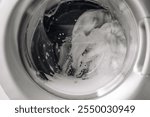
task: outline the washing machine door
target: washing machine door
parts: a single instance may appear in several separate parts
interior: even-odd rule
[[[149,10],[146,5],[148,1],[132,0],[134,1],[126,0],[95,0],[94,2],[89,0],[82,1],[84,0],[75,1],[71,0],[67,1],[56,0],[47,0],[43,1],[39,0],[27,0],[21,1],[17,0],[13,0],[11,4],[6,0],[2,0],[0,7],[6,13],[1,15],[3,23],[1,24],[0,37],[1,37],[0,44],[0,51],[1,55],[0,60],[2,68],[0,81],[3,88],[10,99],[137,99],[145,99],[150,97],[149,94],[142,98],[141,93],[143,90],[143,86],[148,83],[150,56],[150,45],[149,38],[150,40]],[[49,65],[55,64],[56,59],[61,53],[55,51],[55,54],[46,53],[43,48],[47,48],[46,50],[53,51],[64,44],[55,41],[59,38],[46,41],[47,46],[41,39],[49,38],[57,33],[59,27],[55,28],[56,22],[50,33],[45,31],[52,22],[53,18],[61,21],[59,23],[66,23],[65,28],[75,15],[79,22],[80,20],[79,16],[85,12],[93,11],[102,9],[104,11],[108,10],[112,16],[111,17],[119,22],[123,28],[127,47],[124,61],[115,77],[108,79],[100,79],[100,76],[93,78],[86,79],[85,77],[80,78],[76,76],[76,78],[72,77],[71,79],[65,76],[60,75],[58,70],[53,70],[55,67]],[[38,60],[43,54],[46,55],[44,59],[50,54],[52,59],[50,64],[45,63],[42,59]],[[73,30],[75,23],[70,23],[66,30],[65,34],[70,34]],[[71,11],[72,16],[68,15],[67,8]],[[59,74],[55,79],[53,71]],[[85,46],[79,42],[77,47]],[[56,62],[61,64],[65,59]],[[68,75],[74,76],[72,72]],[[149,93],[148,92],[144,92],[144,95]],[[72,48],[74,45],[71,41]],[[76,11],[80,11],[80,13],[76,13]],[[61,19],[66,19],[66,22]],[[54,60],[53,56],[57,57]],[[42,25],[38,26],[40,22]],[[63,40],[64,35],[61,39]],[[73,7],[68,7],[69,5]],[[63,11],[65,15],[62,14]],[[43,36],[41,37],[41,32]]]

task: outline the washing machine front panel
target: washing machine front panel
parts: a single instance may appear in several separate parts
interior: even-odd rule
[[[46,2],[40,1],[33,1],[29,0],[21,1],[14,1],[14,7],[12,3],[12,9],[7,10],[9,15],[5,18],[10,22],[3,23],[3,28],[7,28],[5,32],[1,32],[3,37],[0,44],[2,44],[1,49],[3,65],[4,71],[1,75],[6,79],[1,80],[1,84],[8,95],[11,99],[62,99],[59,97],[65,98],[69,98],[65,95],[61,96],[54,91],[49,91],[44,87],[37,85],[41,81],[36,81],[30,78],[37,75],[37,73],[29,71],[28,68],[31,69],[32,64],[27,66],[24,64],[28,64],[27,61],[23,61],[24,57],[20,58],[20,49],[25,49],[20,47],[18,44],[18,35],[24,32],[20,32],[22,23],[22,21],[26,22],[28,21],[27,17],[32,15],[37,14],[34,21],[39,19],[37,17],[41,18],[44,12],[45,8],[39,7],[42,5],[46,6]],[[123,11],[124,15],[130,10],[134,18],[130,20],[125,22],[124,19],[126,16],[123,18],[119,18],[122,25],[126,28],[126,33],[132,33],[132,38],[136,37],[139,44],[134,39],[132,43],[131,41],[130,50],[134,52],[134,57],[130,59],[132,52],[128,52],[130,57],[125,61],[129,63],[130,60],[132,60],[130,66],[130,72],[126,73],[126,79],[118,81],[118,84],[114,85],[109,85],[102,90],[97,91],[94,95],[91,96],[87,95],[86,94],[87,98],[83,97],[86,99],[90,98],[103,99],[131,99],[135,98],[136,94],[137,94],[140,87],[143,83],[145,76],[149,74],[147,69],[150,68],[144,64],[149,63],[148,58],[149,58],[149,54],[143,58],[141,56],[143,51],[148,52],[149,43],[145,49],[137,49],[138,47],[143,48],[144,44],[149,41],[144,42],[140,40],[146,37],[140,36],[134,29],[139,29],[142,36],[145,28],[147,32],[146,31],[147,36],[146,39],[150,37],[147,33],[149,31],[149,20],[145,17],[149,17],[149,13],[145,6],[147,1],[143,2],[139,0],[140,1],[132,0],[134,1],[126,0],[127,6],[125,4],[121,4],[123,0],[111,0],[112,6],[116,6],[118,7],[112,7],[115,9],[119,9]],[[47,8],[51,7],[52,4],[55,4],[55,2],[59,2],[59,0],[54,2],[53,0],[49,0]],[[35,22],[31,22],[34,24],[28,27],[33,31],[37,24]],[[131,24],[129,25],[135,26],[129,32],[126,24]],[[83,99],[83,98],[82,96],[77,95],[77,97],[71,97],[71,99]],[[111,88],[116,90],[111,90],[106,93],[105,91],[108,87]],[[124,70],[129,69],[127,65],[124,68]],[[25,35],[21,35],[21,38],[25,38]],[[29,37],[33,34],[29,33]],[[129,10],[126,10],[128,5]],[[136,56],[139,58],[136,60]],[[7,4],[5,2],[5,7]],[[38,9],[40,11],[37,13]],[[134,43],[134,42],[138,44],[136,45]],[[143,62],[143,60],[146,61],[147,62]],[[105,97],[104,94],[107,94]],[[104,1],[104,3],[108,3]],[[118,2],[118,6],[116,4]],[[143,25],[145,27],[144,30]],[[104,89],[104,93],[103,92]]]

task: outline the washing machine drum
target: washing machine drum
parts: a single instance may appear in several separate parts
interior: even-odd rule
[[[21,64],[20,71],[27,73],[19,79],[28,79],[36,85],[41,86],[40,90],[51,95],[55,95],[56,98],[71,99],[88,99],[99,98],[111,92],[123,83],[133,71],[133,67],[137,58],[137,54],[139,45],[139,40],[136,20],[132,12],[127,3],[123,0],[53,0],[47,0],[43,1],[34,1],[29,4],[24,11],[21,18],[17,34],[18,34],[17,41],[16,40],[18,54],[20,58]],[[38,95],[38,91],[32,93]],[[17,13],[14,17],[17,18]],[[26,87],[29,87],[26,82]]]

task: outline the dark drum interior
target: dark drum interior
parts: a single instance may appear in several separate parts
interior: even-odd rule
[[[62,68],[58,64],[58,62],[61,56],[60,55],[60,49],[63,43],[64,43],[69,40],[70,42],[71,38],[72,31],[77,20],[81,14],[88,10],[99,9],[107,10],[105,8],[94,2],[79,0],[76,1],[67,1],[61,2],[57,4],[51,8],[45,11],[43,21],[40,21],[34,35],[32,42],[32,49],[31,47],[32,58],[36,67],[36,68],[40,74],[40,75],[44,80],[48,80],[45,74],[52,76],[56,73],[57,73],[61,72]],[[74,71],[72,70],[71,70],[68,75],[72,76]],[[68,47],[69,49],[71,46],[71,44],[69,44]]]

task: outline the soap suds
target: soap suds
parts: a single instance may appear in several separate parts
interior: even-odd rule
[[[117,20],[113,20],[113,19],[110,14],[101,10],[96,10],[94,11],[88,11],[82,14],[77,21],[74,27],[74,29],[72,35],[72,40],[65,43],[62,47],[60,52],[62,56],[65,55],[65,57],[61,57],[64,59],[59,60],[59,62],[62,67],[62,74],[66,74],[69,76],[73,76],[79,78],[88,78],[94,75],[107,76],[114,76],[118,73],[122,66],[124,61],[127,49],[127,41],[125,37],[124,32],[121,26]]]

